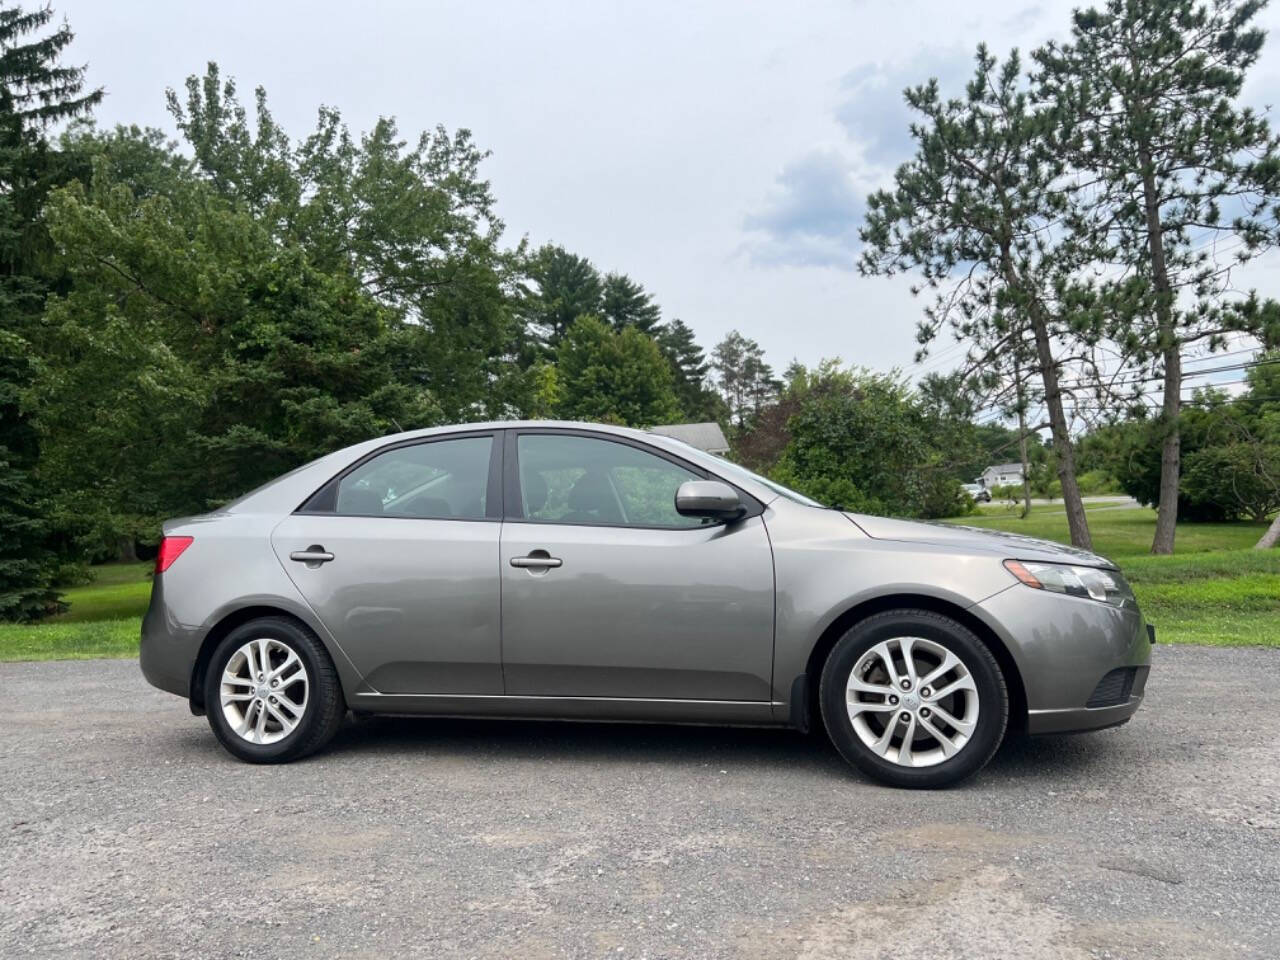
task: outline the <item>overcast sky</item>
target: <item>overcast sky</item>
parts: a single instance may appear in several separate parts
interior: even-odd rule
[[[960,92],[978,41],[1002,54],[1013,45],[1025,51],[1066,32],[1072,2],[1013,0],[815,0],[801,4],[720,0],[713,2],[367,2],[258,2],[176,3],[171,0],[53,0],[77,34],[69,59],[88,63],[90,80],[108,91],[98,122],[155,125],[173,134],[162,92],[215,59],[248,99],[254,86],[265,85],[273,112],[296,139],[312,130],[318,104],[338,107],[353,131],[366,130],[379,115],[394,116],[407,136],[437,125],[468,128],[492,157],[485,163],[511,243],[553,241],[589,258],[602,270],[626,271],[653,293],[667,315],[688,321],[706,349],[734,327],[759,341],[779,370],[793,357],[810,364],[830,355],[877,368],[912,368],[913,332],[922,305],[909,294],[909,279],[861,279],[854,269],[863,199],[911,152],[901,89],[938,75],[946,91]],[[1252,76],[1246,96],[1262,104],[1280,93],[1280,41],[1277,37]],[[1280,296],[1280,264],[1271,256],[1237,280]],[[1261,18],[1270,31],[1280,24],[1280,5]]]

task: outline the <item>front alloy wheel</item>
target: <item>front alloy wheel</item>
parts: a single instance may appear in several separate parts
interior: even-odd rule
[[[847,710],[853,729],[861,741],[881,758],[904,767],[928,767],[956,756],[968,743],[976,727],[980,709],[976,685],[970,671],[961,659],[941,644],[919,637],[896,637],[879,643],[863,654],[850,673],[846,688]]]
[[[1008,697],[1004,678],[990,649],[968,628],[948,617],[927,610],[903,609],[874,615],[853,626],[832,648],[823,669],[819,695],[824,723],[835,746],[847,760],[872,777],[897,786],[936,787],[950,785],[976,772],[987,763],[1001,742],[1008,719]]]

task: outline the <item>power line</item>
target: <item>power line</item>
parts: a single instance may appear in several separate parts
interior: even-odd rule
[[[1214,373],[1248,369],[1280,363],[1280,357],[1276,357],[1210,368],[1205,368],[1182,372],[1182,379],[1202,376]],[[1106,381],[1108,387],[1136,385],[1163,381],[1166,377],[1162,374],[1147,377]],[[1073,389],[1094,385],[1102,381],[1091,379],[1081,379],[1060,382],[1060,388]]]

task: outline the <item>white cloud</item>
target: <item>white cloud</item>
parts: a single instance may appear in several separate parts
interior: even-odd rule
[[[747,217],[743,226],[754,235],[745,247],[753,262],[766,265],[830,266],[851,270],[855,265],[858,231],[864,212],[864,193],[851,174],[848,157],[833,149],[816,149],[785,166],[777,179],[776,189],[762,210]]]

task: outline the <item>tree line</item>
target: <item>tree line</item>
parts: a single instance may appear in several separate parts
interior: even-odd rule
[[[480,173],[486,154],[465,130],[434,129],[408,138],[386,117],[362,134],[352,133],[337,110],[321,107],[313,131],[296,139],[277,122],[261,87],[246,101],[215,63],[165,95],[174,133],[125,125],[100,130],[91,119],[103,96],[71,61],[72,30],[47,7],[29,8],[0,5],[0,527],[0,619],[33,619],[59,610],[58,587],[82,577],[86,562],[131,558],[156,541],[164,518],[209,510],[312,458],[367,437],[450,422],[553,417],[643,426],[684,421],[744,421],[770,397],[775,383],[759,345],[733,333],[709,359],[687,323],[664,314],[645,286],[622,272],[602,272],[587,258],[554,244],[505,246],[491,186]]]
[[[909,381],[828,361],[774,372],[758,343],[733,331],[706,353],[689,324],[667,316],[640,282],[557,245],[506,244],[481,149],[464,129],[405,136],[388,117],[356,135],[336,110],[320,107],[314,130],[296,139],[276,121],[261,87],[246,101],[215,63],[165,95],[173,132],[91,122],[102,95],[69,60],[73,34],[47,7],[0,6],[0,619],[34,619],[59,609],[58,591],[93,561],[129,557],[155,543],[163,518],[209,510],[309,459],[367,437],[449,422],[556,417],[639,425],[714,420],[727,427],[737,459],[830,504],[917,517],[949,516],[972,506],[958,487],[989,463],[1022,458],[1032,487],[1066,499],[1076,542],[1089,543],[1079,478],[1102,476],[1160,506],[1156,550],[1172,549],[1172,519],[1206,513],[1208,479],[1230,468],[1238,488],[1215,515],[1266,516],[1275,473],[1279,388],[1250,384],[1253,403],[1205,392],[1183,411],[1181,368],[1190,351],[1248,334],[1274,345],[1279,331],[1275,304],[1231,293],[1222,264],[1205,250],[1206,236],[1230,235],[1235,265],[1275,245],[1278,154],[1265,119],[1237,105],[1241,85],[1261,46],[1254,3],[1111,0],[1105,9],[1076,15],[1071,43],[1041,48],[1025,74],[1015,53],[1001,65],[982,48],[964,96],[945,100],[935,80],[908,92],[917,152],[869,202],[861,267],[868,275],[913,271],[935,295],[918,330],[922,350],[947,335],[964,354],[956,372]],[[1165,384],[1160,411],[1149,417],[1142,402],[1152,383]],[[1091,412],[1099,427],[1082,440],[1074,426]]]

